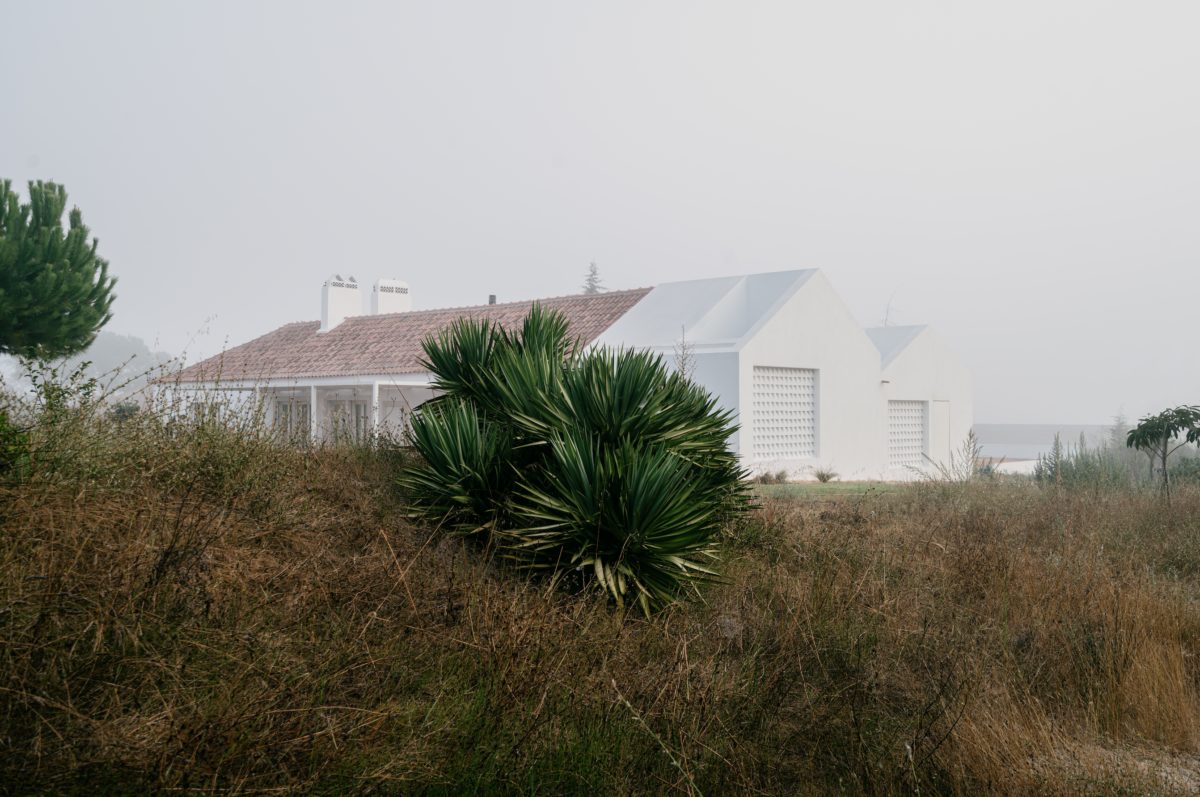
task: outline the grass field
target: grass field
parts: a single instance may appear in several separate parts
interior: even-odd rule
[[[6,793],[142,794],[150,791],[347,794],[1195,794],[1200,778],[1200,493],[1182,488],[1169,508],[1152,493],[1040,489],[1032,484],[788,485],[760,488],[761,506],[724,540],[723,582],[649,620],[620,616],[594,592],[569,593],[511,572],[475,546],[411,523],[391,481],[399,460],[381,451],[279,449],[248,428],[167,426],[139,418],[79,420],[36,435],[37,453],[20,480],[0,488],[0,789]]]
[[[827,483],[813,482],[793,482],[778,484],[755,484],[755,492],[761,497],[781,500],[855,496],[867,496],[887,494],[898,494],[912,487],[908,483],[871,481],[853,482],[832,481]]]

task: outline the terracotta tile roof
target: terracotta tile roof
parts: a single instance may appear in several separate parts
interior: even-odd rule
[[[649,292],[647,288],[497,304],[350,317],[328,332],[320,334],[318,321],[292,323],[185,369],[168,381],[194,382],[211,381],[256,381],[266,379],[421,373],[422,341],[459,318],[491,318],[507,328],[519,325],[534,303],[563,312],[570,323],[570,334],[589,344]]]

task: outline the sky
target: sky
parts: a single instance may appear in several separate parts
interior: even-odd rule
[[[453,2],[2,2],[0,6],[0,178],[63,182],[119,280],[111,330],[194,360],[294,321],[319,318],[320,284],[332,273],[408,280],[416,309],[576,293],[592,260],[609,288],[641,287],[674,280],[798,268],[822,268],[861,323],[930,323],[952,344],[974,374],[976,420],[994,423],[1098,423],[1200,400],[1200,312],[1200,5],[1191,0],[990,2]]]

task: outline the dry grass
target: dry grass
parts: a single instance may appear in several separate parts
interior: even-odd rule
[[[24,482],[0,490],[0,788],[11,793],[275,792],[743,794],[1184,794],[1200,792],[1200,493],[1180,493],[1170,508],[1141,493],[1072,495],[1019,485],[923,485],[901,493],[814,501],[767,500],[750,521],[729,533],[725,583],[649,622],[617,616],[597,594],[566,594],[514,576],[469,545],[408,523],[390,484],[394,460],[365,450],[280,450],[250,430],[173,428],[144,420],[122,425],[99,421],[73,433],[78,454],[55,442]]]

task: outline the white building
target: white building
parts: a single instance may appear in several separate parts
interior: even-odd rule
[[[792,478],[809,478],[817,467],[836,471],[842,479],[903,479],[948,461],[972,428],[971,376],[937,334],[925,327],[861,328],[818,269],[667,283],[653,288],[537,300],[567,316],[573,335],[587,343],[652,349],[674,364],[681,346],[691,351],[693,378],[737,414],[740,429],[731,442],[747,466],[756,471],[786,470]],[[384,279],[374,285],[370,314],[363,315],[358,283],[333,277],[322,288],[322,320],[289,325],[186,369],[178,378],[183,388],[240,392],[264,398],[272,421],[295,434],[319,439],[339,436],[362,437],[378,426],[399,427],[413,408],[432,396],[431,375],[421,368],[421,341],[460,317],[488,317],[507,327],[519,323],[534,302],[529,301],[435,310],[411,311],[407,284]]]

